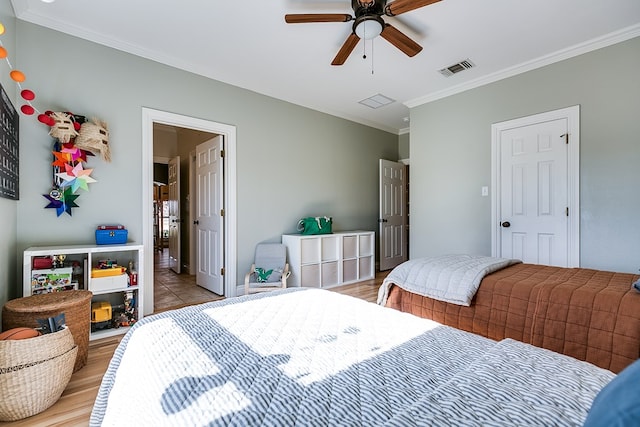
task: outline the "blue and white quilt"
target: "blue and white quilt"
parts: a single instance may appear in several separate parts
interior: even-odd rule
[[[582,425],[594,396],[615,375],[590,364],[511,340],[497,342],[430,321],[326,290],[297,288],[229,299],[145,317],[130,330],[117,349],[102,382],[91,416],[91,426],[289,426],[532,425]]]

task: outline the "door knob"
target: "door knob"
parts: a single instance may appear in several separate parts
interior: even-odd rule
[[[194,220],[193,223],[195,225],[199,225],[199,220]]]
[[[511,222],[506,221],[504,222],[503,223],[502,221],[501,226],[505,228],[509,228],[511,224],[509,223]]]
[[[389,221],[386,219],[379,219],[379,221],[378,219],[379,223],[384,223]]]

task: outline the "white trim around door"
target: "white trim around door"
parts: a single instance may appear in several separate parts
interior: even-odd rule
[[[237,151],[236,138],[236,127],[211,121],[142,107],[142,181],[143,189],[142,196],[142,214],[143,218],[142,231],[142,238],[144,247],[145,267],[144,277],[150,285],[144,295],[145,315],[152,313],[154,305],[152,284],[154,279],[153,270],[154,261],[153,238],[153,124],[158,123],[192,129],[224,135],[225,141],[224,174],[224,210],[225,214],[224,227],[225,238],[224,251],[224,297],[232,297],[236,295],[237,235],[237,196],[236,155]]]
[[[580,141],[579,127],[580,107],[578,105],[493,124],[491,128],[492,133],[491,162],[492,201],[491,206],[491,244],[493,256],[501,256],[501,228],[500,224],[501,206],[501,155],[500,138],[501,132],[516,128],[554,120],[565,119],[567,124],[568,151],[567,162],[568,228],[567,246],[568,256],[568,267],[580,267],[580,212],[579,189],[580,176],[579,165]]]

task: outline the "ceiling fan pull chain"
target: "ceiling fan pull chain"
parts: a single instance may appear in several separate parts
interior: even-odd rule
[[[371,40],[371,74],[374,75],[374,40]]]
[[[363,29],[363,59],[366,59],[366,44],[367,40],[366,35],[366,25]]]
[[[362,58],[365,59],[367,58],[366,53],[366,39],[363,39],[363,54]]]

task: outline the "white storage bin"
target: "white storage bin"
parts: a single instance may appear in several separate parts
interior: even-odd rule
[[[128,277],[126,273],[121,275],[111,276],[95,278],[91,278],[91,291],[95,293],[100,292],[114,290],[125,290],[128,286]]]

